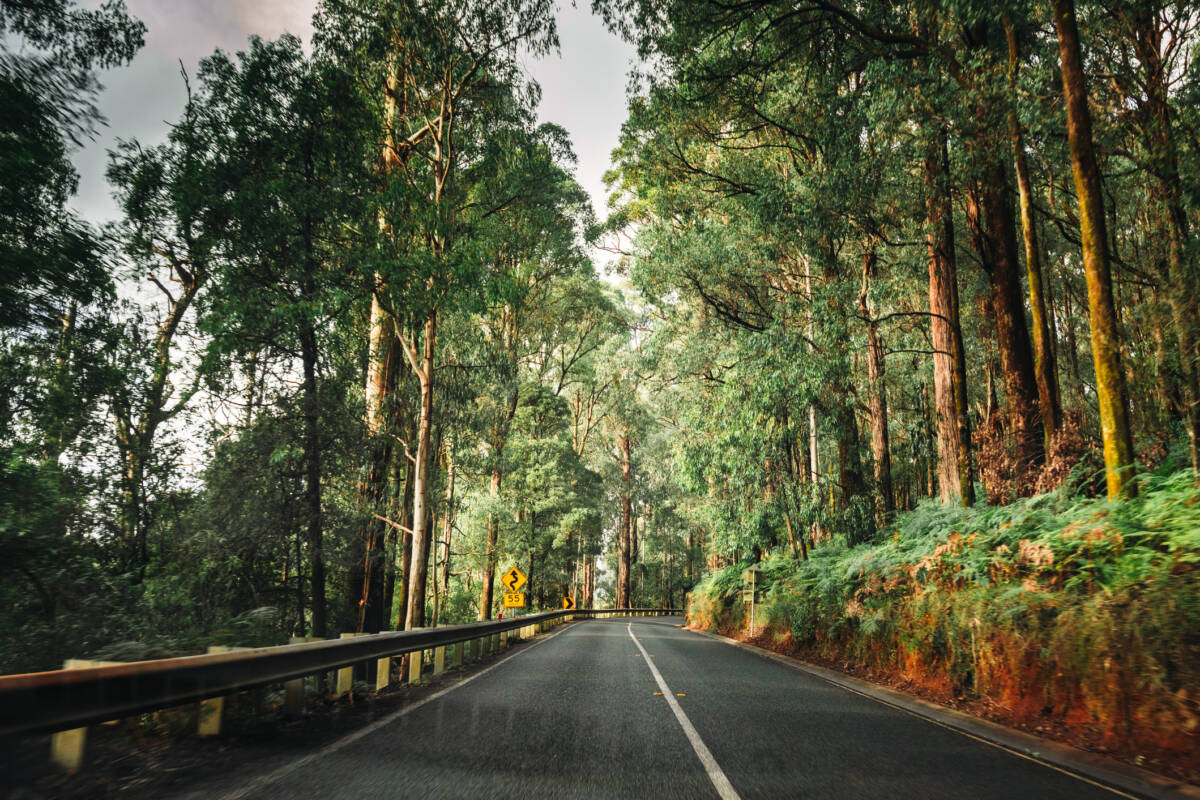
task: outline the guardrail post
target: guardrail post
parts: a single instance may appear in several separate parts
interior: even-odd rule
[[[445,672],[445,646],[440,646],[434,649],[434,676],[440,675]]]
[[[335,693],[335,697],[340,697],[351,692],[353,685],[353,675],[354,665],[337,669],[337,675]],[[352,633],[341,633],[339,639],[346,639],[355,638],[364,634]]]
[[[51,756],[53,761],[62,768],[72,771],[78,770],[82,765],[86,742],[87,728],[80,728],[55,733],[52,738]]]
[[[284,682],[285,696],[284,710],[286,715],[297,716],[302,713],[305,700],[305,678],[301,677]],[[312,637],[294,637],[289,638],[289,644],[297,644],[311,641]]]
[[[461,667],[463,664],[464,658],[464,649],[467,643],[465,642],[459,642],[454,645],[454,655],[452,663],[454,667]]]
[[[384,657],[376,660],[376,684],[375,689],[377,692],[387,687],[391,681],[391,657]]]
[[[214,736],[219,734],[221,730],[224,702],[224,696],[205,699],[200,702],[199,711],[198,727],[197,732],[199,736]],[[215,654],[244,651],[252,648],[217,645],[207,648],[207,654]]]
[[[408,653],[409,665],[409,671],[408,682],[411,684],[417,684],[421,682],[424,654],[423,650],[418,650]]]
[[[500,638],[499,634],[493,634],[489,637],[490,639],[489,654],[495,654],[499,652],[500,646]]]
[[[390,682],[390,673],[391,657],[385,657],[376,660],[376,683],[375,687],[376,691],[380,691],[388,686]]]
[[[51,739],[51,757],[54,763],[67,770],[76,771],[82,766],[86,743],[87,727],[55,732]],[[79,669],[119,664],[120,662],[97,661],[78,659],[67,659],[64,663],[63,669]]]

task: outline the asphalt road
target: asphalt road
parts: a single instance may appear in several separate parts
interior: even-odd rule
[[[520,650],[476,677],[409,712],[266,775],[230,797],[311,798],[689,798],[1105,798],[1123,796],[734,647],[678,628],[678,618],[581,621]]]

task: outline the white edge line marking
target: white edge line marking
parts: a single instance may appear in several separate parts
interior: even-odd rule
[[[267,774],[250,780],[245,786],[220,796],[219,800],[242,800],[278,781],[294,771],[343,748],[369,735],[427,704],[444,696],[486,674],[512,659],[557,636],[574,626],[567,626],[505,657],[474,674],[459,681],[354,732],[349,734],[318,751],[302,757],[282,766]]]
[[[682,728],[722,800],[741,800],[739,796],[679,704],[645,649],[632,631],[632,622],[627,624],[627,633],[638,648],[670,707]]]
[[[759,652],[752,648],[749,652],[767,660],[778,661],[784,666],[820,680],[829,685],[875,702],[978,742],[1005,752],[1111,793],[1132,800],[1143,800],[1146,795],[1128,793],[1116,787],[1091,778],[1068,768],[1051,763],[1029,753],[1022,752],[1008,745],[985,738],[905,707],[866,693],[817,673],[806,671],[780,654]],[[720,637],[718,641],[740,650],[747,651],[741,642]]]

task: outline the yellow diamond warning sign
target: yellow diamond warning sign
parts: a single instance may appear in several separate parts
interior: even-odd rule
[[[503,595],[503,608],[523,608],[525,605],[525,593],[509,592]]]
[[[500,579],[502,583],[510,593],[518,592],[525,584],[527,580],[526,576],[518,568],[514,566],[504,573]]]

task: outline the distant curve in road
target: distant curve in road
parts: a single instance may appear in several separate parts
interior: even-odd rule
[[[975,798],[1104,799],[1128,796],[966,736],[738,648],[681,629],[669,618],[589,620],[572,624],[413,708],[258,778],[225,799],[258,798],[523,798],[858,798]]]

